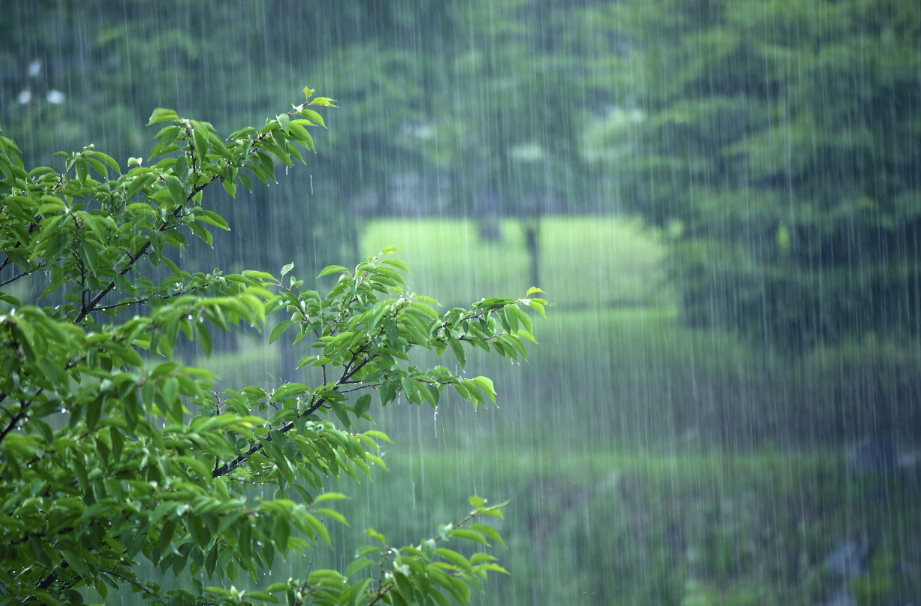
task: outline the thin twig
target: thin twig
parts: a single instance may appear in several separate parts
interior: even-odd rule
[[[25,412],[32,402],[29,401],[25,401],[22,406],[19,413],[13,417],[9,423],[0,434],[0,442],[15,428],[19,421],[25,417]],[[41,388],[35,395],[37,396],[41,391]]]
[[[44,266],[44,264],[42,264],[33,269],[29,271],[18,274],[7,280],[2,282],[0,282],[0,286],[3,286],[12,282],[18,279],[29,275],[37,271],[41,270]]]
[[[147,593],[161,597],[160,594],[130,578],[110,570],[106,570],[97,566],[92,567],[102,572],[108,574],[121,579],[130,583],[134,585],[143,591]]]

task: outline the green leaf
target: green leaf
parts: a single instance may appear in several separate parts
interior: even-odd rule
[[[518,317],[517,313],[518,309],[516,303],[510,303],[503,308],[502,313],[505,317],[509,328],[509,332],[514,333],[518,332]]]
[[[281,114],[276,116],[276,118],[284,133],[288,135],[290,126],[291,120],[289,116],[285,114]]]
[[[440,314],[429,305],[418,300],[414,300],[411,304],[411,307],[421,312],[425,315],[434,320],[438,320],[441,318]]]
[[[434,553],[467,572],[472,572],[472,566],[466,558],[460,554],[451,550],[443,548],[437,548]]]
[[[167,121],[174,121],[178,119],[177,113],[173,110],[162,108],[156,108],[153,112],[147,125],[148,127],[156,123]]]
[[[330,265],[323,269],[317,277],[317,279],[336,273],[348,273],[349,270],[345,267],[337,265]]]
[[[212,351],[213,347],[211,336],[208,328],[203,322],[195,322],[194,325],[196,334],[200,345],[205,356],[209,357]]]
[[[245,595],[246,599],[258,600],[259,601],[268,602],[277,604],[278,600],[273,596],[266,592],[260,591],[247,591]]]
[[[358,398],[358,399],[353,407],[354,412],[356,416],[361,417],[369,409],[372,399],[370,394],[366,394]]]
[[[382,384],[379,394],[381,401],[381,405],[385,406],[396,397],[397,385],[396,381],[389,379]]]
[[[350,526],[347,521],[345,517],[340,513],[330,509],[326,508],[319,508],[314,510],[315,512],[331,518],[337,521],[346,526]]]
[[[218,213],[208,210],[202,209],[200,214],[195,215],[197,220],[220,228],[229,231],[230,229],[226,221]]]
[[[359,558],[350,563],[346,571],[346,576],[350,577],[367,567],[376,563],[369,559],[363,558]]]
[[[205,464],[192,457],[180,456],[176,459],[189,467],[204,480],[210,480],[211,476],[211,473]]]
[[[292,263],[285,265],[281,270],[281,276],[283,277],[288,273],[293,270],[294,266],[294,263]]]
[[[535,310],[543,317],[545,316],[544,306],[540,303],[534,300],[530,300],[528,304],[531,308]]]
[[[317,112],[313,110],[306,108],[302,108],[298,113],[303,116],[325,128],[326,126],[321,115]]]
[[[501,537],[499,533],[494,529],[488,526],[479,523],[471,524],[471,529],[475,530],[481,533],[492,540],[504,546],[505,546],[504,542]]]
[[[29,595],[33,596],[45,604],[49,606],[60,606],[60,602],[55,598],[48,592],[44,590],[40,589],[32,589],[25,592],[25,595]]]
[[[170,196],[178,206],[182,206],[186,203],[187,199],[185,192],[179,182],[173,179],[166,179],[166,183]]]
[[[78,158],[75,163],[75,167],[78,179],[81,185],[84,186],[88,175],[88,169],[86,161],[82,158]]]
[[[387,435],[382,432],[375,430],[369,430],[365,432],[364,431],[364,435],[383,440],[389,443],[392,443],[390,439]]]
[[[460,528],[452,530],[451,537],[467,540],[489,546],[484,537],[478,532],[471,530]]]
[[[0,292],[0,300],[11,304],[16,306],[20,306],[23,304],[17,298],[5,293]]]
[[[200,225],[196,223],[192,222],[187,224],[190,230],[210,247],[213,245],[212,235],[207,229]]]
[[[525,330],[529,335],[533,334],[533,324],[530,316],[516,305],[512,306],[512,312],[516,315],[520,323],[524,326]]]
[[[385,536],[379,533],[374,530],[369,528],[364,531],[366,535],[377,540],[382,543],[386,545],[386,540]]]
[[[325,492],[320,494],[314,499],[313,504],[317,504],[328,501],[339,500],[344,500],[349,498],[345,495],[340,493],[330,492]]]
[[[495,396],[496,394],[492,380],[487,377],[480,376],[473,379],[473,381],[490,399],[494,404],[496,401]]]
[[[266,590],[266,592],[271,594],[280,592],[285,591],[290,587],[290,583],[272,583]]]
[[[388,470],[387,466],[381,458],[375,455],[369,453],[365,453],[365,457],[371,462],[385,470]]]
[[[117,173],[121,173],[120,167],[116,161],[111,157],[104,153],[96,151],[92,151],[92,155],[101,160],[111,168]]]
[[[269,344],[274,343],[277,339],[281,337],[286,330],[297,322],[288,320],[279,323],[272,331],[270,335]]]
[[[330,98],[322,97],[318,97],[313,99],[310,103],[312,105],[316,105],[328,107],[337,107],[332,103],[336,100]]]
[[[449,336],[448,340],[451,348],[457,360],[461,366],[461,368],[465,368],[465,356],[462,345],[457,339],[452,336]]]
[[[236,186],[235,182],[225,179],[221,179],[221,182],[226,192],[233,198],[235,198]],[[244,175],[240,175],[241,178]]]
[[[348,415],[348,412],[345,408],[341,403],[336,401],[329,402],[329,403],[334,413],[337,417],[342,423],[346,430],[349,430],[351,426],[351,420]]]
[[[92,166],[97,173],[102,176],[104,180],[108,180],[108,172],[106,167],[103,163],[96,159],[88,156],[87,155],[86,160],[90,166]]]
[[[274,276],[266,272],[257,271],[253,270],[246,270],[242,272],[242,276],[253,278],[259,280],[275,283],[279,282]]]
[[[308,514],[304,514],[304,519],[308,524],[317,534],[323,538],[327,545],[331,545],[330,537],[326,528],[321,522],[314,517]]]

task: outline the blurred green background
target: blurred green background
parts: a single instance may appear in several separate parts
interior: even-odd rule
[[[398,404],[372,411],[377,425],[394,439],[373,482],[330,484],[352,498],[341,507],[353,525],[334,529],[340,550],[316,549],[313,566],[346,566],[370,525],[397,541],[418,541],[463,513],[468,495],[511,501],[497,554],[513,575],[491,580],[480,604],[905,604],[921,602],[921,371],[921,6],[914,0],[392,0],[226,2],[185,0],[72,2],[9,2],[0,23],[0,128],[21,146],[29,165],[50,164],[53,152],[93,145],[125,163],[149,149],[153,132],[143,128],[154,107],[169,107],[228,132],[286,110],[306,84],[340,105],[323,115],[330,129],[313,133],[319,152],[272,184],[231,200],[218,191],[204,198],[232,224],[211,249],[197,242],[173,260],[188,271],[294,268],[309,283],[326,264],[352,265],[394,243],[412,272],[410,287],[450,307],[490,296],[519,297],[536,284],[551,303],[525,365],[495,364],[471,353],[466,372],[494,378],[500,406],[475,411],[450,396],[434,411]],[[194,345],[182,348],[183,359],[216,370],[220,389],[313,378],[295,365],[306,349],[268,343],[267,331],[247,330],[241,337],[215,337],[215,354],[203,360]],[[279,581],[304,574],[310,556],[274,565]],[[32,302],[43,289],[41,277],[12,294]]]

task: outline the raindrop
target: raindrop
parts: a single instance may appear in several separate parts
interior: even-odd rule
[[[60,105],[64,103],[65,97],[64,93],[54,89],[50,89],[47,94],[46,99],[49,103]]]
[[[17,102],[23,105],[27,104],[31,101],[32,97],[31,91],[27,90],[22,90],[17,97]]]
[[[32,61],[29,65],[27,70],[28,76],[33,78],[38,76],[41,72],[42,62],[37,59]]]

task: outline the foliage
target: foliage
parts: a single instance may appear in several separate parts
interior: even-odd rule
[[[359,0],[323,0],[310,6],[288,0],[218,8],[186,0],[124,4],[106,0],[88,7],[48,1],[14,4],[0,29],[0,79],[7,90],[31,92],[32,102],[3,104],[4,122],[42,154],[55,144],[85,141],[90,132],[109,135],[124,157],[141,144],[136,118],[148,110],[150,97],[140,93],[138,73],[158,104],[216,115],[214,120],[239,123],[302,75],[301,57],[310,56],[309,74],[353,102],[331,122],[331,153],[322,156],[311,216],[325,226],[353,226],[334,204],[316,204],[334,192],[357,213],[470,211],[522,215],[578,209],[635,211],[670,232],[674,282],[682,292],[684,320],[692,326],[721,326],[788,347],[805,348],[871,332],[902,334],[917,331],[919,265],[911,251],[920,229],[917,169],[918,3],[907,0],[811,0],[799,3],[709,0],[695,5],[675,0],[563,3],[540,0],[446,2],[398,0],[371,7]],[[294,195],[259,194],[269,208],[265,231],[296,242]],[[43,102],[51,88],[81,100],[80,104]],[[243,205],[228,208],[225,216],[249,230]],[[261,263],[287,263],[261,248]],[[307,174],[286,180],[307,192]],[[304,249],[332,250],[342,238]],[[34,78],[26,68],[34,58],[43,64]],[[238,23],[274,23],[274,27],[238,28]],[[237,76],[250,86],[226,86]],[[63,35],[46,35],[49,22]]]
[[[329,121],[332,131],[326,143],[334,152],[317,159],[326,184],[358,206],[362,198],[409,172],[428,182],[451,183],[417,205],[430,213],[434,196],[453,208],[463,207],[485,188],[506,196],[504,210],[514,213],[523,202],[517,188],[548,198],[541,203],[579,203],[573,191],[583,183],[573,177],[578,165],[576,126],[583,104],[571,102],[583,89],[581,58],[566,52],[576,34],[568,7],[548,0],[451,2],[428,0],[397,0],[372,6],[361,0],[321,0],[308,6],[293,0],[272,0],[256,4],[209,6],[190,0],[139,1],[127,6],[114,0],[103,0],[90,7],[43,0],[11,7],[11,15],[0,24],[0,69],[0,79],[12,91],[31,90],[32,100],[27,104],[9,103],[2,108],[4,124],[32,140],[33,157],[86,142],[91,135],[120,157],[143,149],[143,134],[136,126],[153,104],[179,108],[188,115],[209,114],[217,127],[254,121],[258,110],[306,77],[322,80],[333,97],[350,99],[349,106]],[[67,91],[67,100],[61,105],[45,102],[47,90]],[[25,67],[35,60],[42,62],[40,74],[30,78]],[[271,23],[272,27],[239,27],[243,23]],[[47,36],[49,22],[62,34]],[[234,78],[246,82],[247,86],[227,86]]]
[[[367,499],[342,502],[349,519],[381,515],[379,508],[395,487],[425,480],[427,493],[439,496],[426,504],[437,511],[449,510],[472,481],[489,493],[500,490],[514,496],[514,511],[503,525],[508,547],[501,561],[514,574],[502,577],[479,602],[485,606],[516,604],[629,605],[650,604],[791,605],[804,606],[830,603],[845,581],[827,565],[827,557],[844,543],[862,541],[865,533],[878,538],[868,572],[847,582],[857,604],[907,603],[921,594],[921,585],[912,556],[921,546],[921,506],[917,498],[921,467],[906,467],[902,478],[854,477],[838,454],[793,452],[768,448],[743,454],[709,453],[668,443],[659,447],[646,442],[644,449],[541,442],[508,448],[498,439],[477,454],[500,460],[502,464],[476,468],[449,451],[430,452],[424,458],[397,451],[387,456],[391,472],[372,485]],[[398,516],[398,503],[387,505],[396,527],[387,532],[413,536],[425,528],[418,518]]]
[[[810,0],[806,2],[710,1],[699,3],[662,0],[604,4],[584,14],[591,47],[594,82],[614,93],[614,108],[587,130],[584,153],[610,170],[627,206],[670,231],[674,239],[672,259],[686,319],[691,325],[726,326],[772,344],[798,349],[872,332],[895,334],[917,333],[920,271],[915,242],[921,234],[921,193],[917,176],[919,122],[917,117],[921,7],[911,0]]]
[[[522,340],[532,340],[532,320],[519,305],[544,313],[542,298],[490,299],[439,314],[434,299],[404,292],[406,265],[390,257],[392,246],[354,268],[328,266],[318,277],[339,276],[328,295],[304,287],[285,265],[279,278],[260,271],[195,273],[182,269],[170,250],[185,250],[188,232],[211,245],[209,226],[228,229],[223,217],[206,207],[205,191],[217,181],[233,197],[238,185],[274,181],[275,164],[303,160],[297,146],[314,149],[308,128],[324,122],[312,107],[333,105],[306,88],[306,101],[267,121],[262,129],[244,128],[222,140],[209,123],[182,118],[173,110],[155,109],[148,124],[166,122],[148,161],[132,157],[125,173],[114,159],[90,146],[65,157],[64,171],[43,167],[27,170],[12,139],[0,137],[2,269],[12,273],[3,286],[22,280],[44,281],[45,308],[24,305],[8,291],[0,294],[8,309],[0,318],[0,466],[0,602],[83,603],[82,588],[93,587],[104,599],[110,589],[125,585],[156,603],[184,604],[273,602],[283,593],[289,604],[448,603],[447,595],[464,604],[490,570],[503,571],[487,553],[461,554],[438,541],[502,542],[495,530],[476,519],[502,513],[479,497],[470,497],[471,513],[457,524],[440,526],[436,537],[395,550],[375,531],[366,531],[377,545],[363,548],[344,574],[326,569],[250,592],[194,583],[195,591],[167,590],[136,574],[141,553],[162,572],[184,570],[232,582],[242,570],[255,580],[276,558],[331,539],[322,519],[346,521],[325,503],[344,497],[325,490],[325,479],[371,473],[372,465],[383,466],[376,441],[389,439],[381,431],[356,431],[358,419],[370,420],[371,390],[379,393],[382,406],[404,397],[409,403],[435,406],[448,385],[476,407],[496,400],[492,382],[484,377],[466,379],[441,366],[418,368],[409,357],[413,350],[451,351],[463,367],[466,344],[516,360],[527,355]],[[211,351],[211,330],[265,325],[273,314],[288,314],[271,331],[272,342],[293,329],[296,341],[316,349],[297,365],[319,368],[321,384],[287,383],[267,392],[257,386],[217,393],[208,370],[184,366],[174,355],[181,334]],[[256,497],[256,490],[275,487],[272,499]]]

